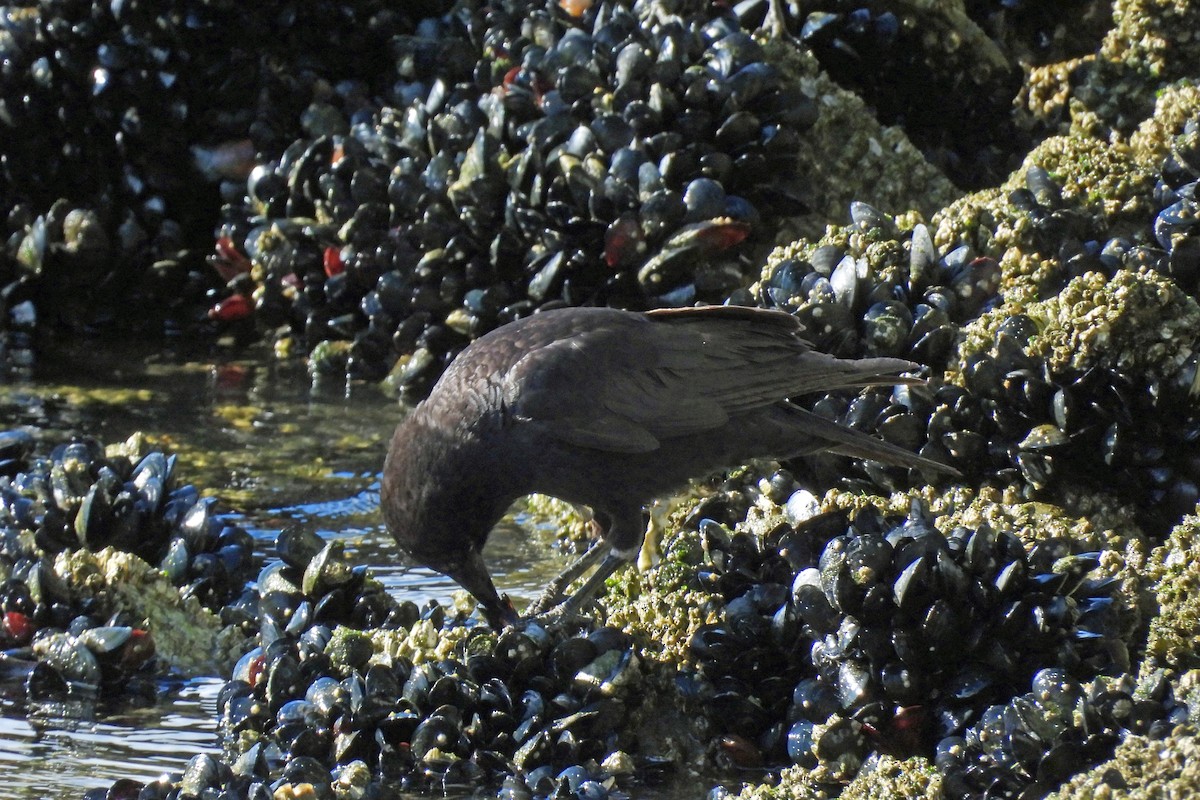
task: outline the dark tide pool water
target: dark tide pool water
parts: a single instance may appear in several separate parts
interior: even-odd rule
[[[221,509],[253,534],[269,558],[276,533],[286,525],[303,524],[327,538],[343,539],[352,558],[370,568],[395,596],[448,603],[457,586],[439,574],[402,564],[378,516],[378,477],[389,436],[401,414],[400,407],[376,385],[312,387],[301,365],[275,363],[266,352],[250,353],[248,358],[172,362],[157,355],[86,345],[41,356],[33,373],[0,380],[0,427],[22,427],[38,436],[42,451],[73,435],[88,435],[110,444],[141,431],[153,447],[178,454],[177,479],[221,499]],[[86,790],[126,778],[145,781],[182,769],[188,758],[199,752],[218,753],[216,702],[223,675],[160,681],[156,703],[90,707],[26,707],[21,681],[0,679],[0,799],[79,798]],[[563,558],[548,546],[554,535],[520,517],[496,530],[486,555],[499,585],[515,597],[530,597],[562,566]]]

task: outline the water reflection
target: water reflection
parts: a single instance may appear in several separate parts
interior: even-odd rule
[[[216,677],[194,679],[172,686],[165,685],[162,701],[150,708],[101,710],[93,720],[83,721],[61,716],[51,716],[26,709],[23,698],[3,697],[0,701],[0,770],[5,775],[3,796],[19,800],[81,796],[86,789],[110,785],[121,777],[150,782],[163,773],[178,771],[190,756],[203,752],[219,754],[216,733],[216,696],[224,681]]]

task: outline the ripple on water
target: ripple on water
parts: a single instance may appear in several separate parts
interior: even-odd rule
[[[5,774],[3,796],[15,800],[78,796],[88,789],[109,785],[123,777],[147,782],[166,772],[178,771],[196,752],[219,753],[216,736],[216,697],[224,681],[216,676],[192,679],[165,688],[163,698],[155,707],[101,711],[86,720],[71,719],[56,708],[48,716],[26,706],[23,698],[2,697],[0,704],[0,773]]]

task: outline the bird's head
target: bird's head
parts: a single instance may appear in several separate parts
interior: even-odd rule
[[[416,563],[449,576],[478,599],[491,626],[499,628],[518,619],[510,601],[496,592],[480,553],[492,528],[512,500],[493,492],[488,471],[464,456],[452,434],[410,415],[396,430],[385,461],[379,502],[388,530],[401,549]]]
[[[380,504],[389,531],[402,549],[421,563],[444,572],[453,566],[467,549],[481,549],[498,515],[490,495],[491,479],[486,468],[474,462],[463,439],[454,428],[431,419],[422,404],[399,424],[389,446],[381,481]]]

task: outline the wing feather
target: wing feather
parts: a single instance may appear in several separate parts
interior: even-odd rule
[[[654,451],[662,440],[702,433],[726,425],[731,417],[780,402],[786,398],[821,391],[906,382],[896,374],[914,366],[900,359],[841,360],[815,351],[799,335],[800,325],[793,316],[780,312],[719,306],[651,312],[642,315],[596,309],[589,326],[574,326],[557,338],[530,349],[504,373],[501,390],[513,418],[571,444],[615,452],[633,453]]]

